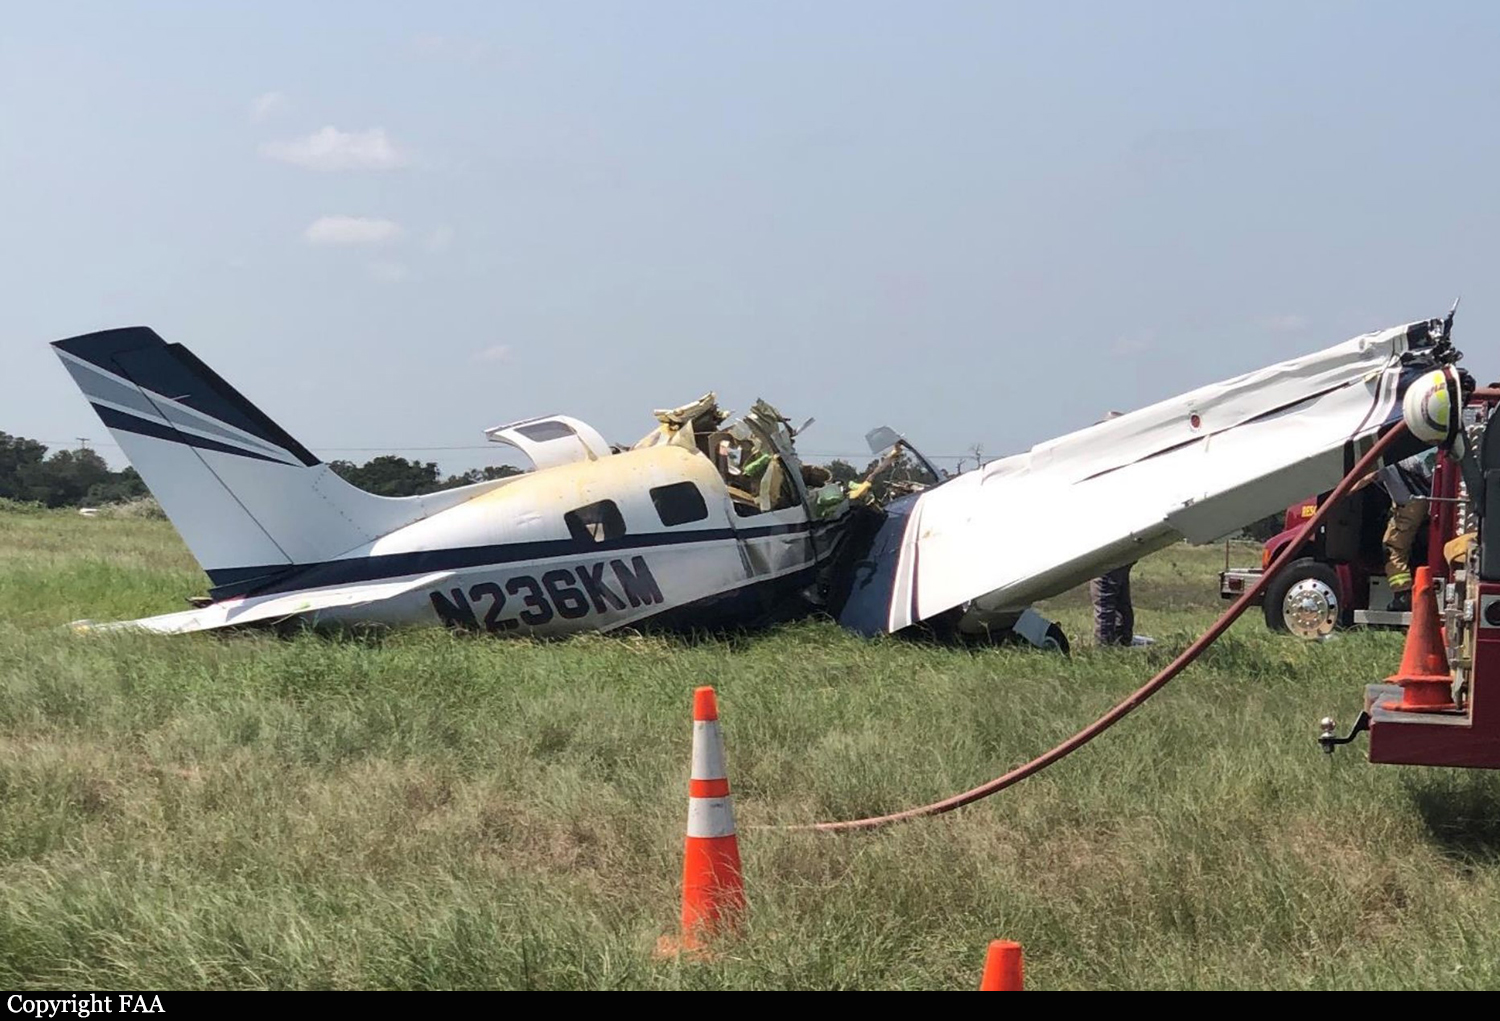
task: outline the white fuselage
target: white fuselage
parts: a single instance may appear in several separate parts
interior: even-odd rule
[[[735,512],[724,484],[707,458],[675,446],[661,446],[560,466],[533,473],[380,539],[355,556],[395,565],[430,558],[455,572],[443,585],[397,597],[378,616],[392,622],[429,621],[480,626],[492,632],[527,632],[546,636],[581,630],[608,630],[635,623],[668,610],[802,573],[813,567],[817,559],[808,514],[804,506],[743,516]],[[667,525],[651,495],[674,486],[692,486],[702,495],[703,518]],[[608,503],[618,510],[617,535],[598,528],[581,540],[566,518],[571,512]],[[357,614],[362,621],[373,618],[368,606]]]
[[[271,609],[315,623],[443,624],[506,634],[554,636],[583,631],[606,631],[639,623],[676,609],[736,598],[739,618],[755,602],[763,612],[775,612],[774,600],[796,599],[831,544],[823,540],[842,520],[848,505],[814,523],[804,505],[747,514],[737,512],[723,480],[707,458],[678,446],[658,446],[549,468],[517,477],[330,561],[310,566],[248,596],[224,600],[206,609],[159,618],[162,630],[197,630],[205,613],[224,614],[223,626],[242,616],[264,621]],[[347,589],[361,594],[345,601],[337,597]]]

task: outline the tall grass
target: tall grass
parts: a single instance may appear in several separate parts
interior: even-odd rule
[[[1170,549],[1137,569],[1138,625],[1160,642],[1142,653],[1089,646],[1084,596],[1073,592],[1048,608],[1076,639],[1071,659],[1011,649],[969,651],[853,638],[828,623],[805,623],[759,635],[682,640],[620,636],[545,643],[472,638],[424,628],[375,637],[75,636],[61,624],[175,610],[204,583],[168,525],[156,521],[0,512],[0,984],[88,987],[975,988],[985,941],[1002,935],[1025,943],[1030,987],[1497,987],[1500,979],[1500,776],[1367,765],[1355,745],[1328,759],[1312,740],[1321,714],[1354,715],[1363,684],[1391,672],[1399,636],[1355,633],[1313,646],[1270,635],[1249,617],[1177,683],[1099,741],[1035,779],[951,817],[845,838],[782,831],[776,825],[886,811],[965,789],[1051,746],[1143,681],[1217,613],[1215,550]],[[692,686],[718,685],[751,902],[748,930],[708,962],[656,960],[651,949],[676,920]]]

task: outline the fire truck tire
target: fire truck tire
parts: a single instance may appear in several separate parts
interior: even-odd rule
[[[1338,576],[1331,566],[1311,558],[1302,558],[1287,566],[1269,586],[1264,595],[1263,609],[1267,627],[1274,631],[1289,632],[1301,638],[1312,639],[1326,635],[1343,622],[1344,610],[1339,593],[1340,587]]]

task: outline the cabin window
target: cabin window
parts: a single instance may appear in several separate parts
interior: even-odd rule
[[[662,524],[668,527],[704,520],[708,517],[708,511],[704,498],[696,485],[690,481],[650,489],[650,496]]]
[[[551,420],[516,426],[515,431],[524,437],[538,443],[576,436],[575,430],[565,423]]]
[[[571,537],[580,542],[602,542],[623,537],[626,532],[624,520],[616,504],[610,500],[603,500],[566,513],[564,519]]]

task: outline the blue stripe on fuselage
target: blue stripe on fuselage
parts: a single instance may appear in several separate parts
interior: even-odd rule
[[[374,582],[413,575],[560,558],[586,556],[650,548],[808,532],[814,525],[808,521],[746,529],[707,529],[640,534],[599,542],[564,539],[461,547],[343,559],[305,565],[273,565],[211,570],[207,572],[215,587],[210,593],[216,600],[238,595],[262,595],[303,589]],[[262,585],[255,582],[273,576]],[[835,522],[818,522],[819,526]]]

